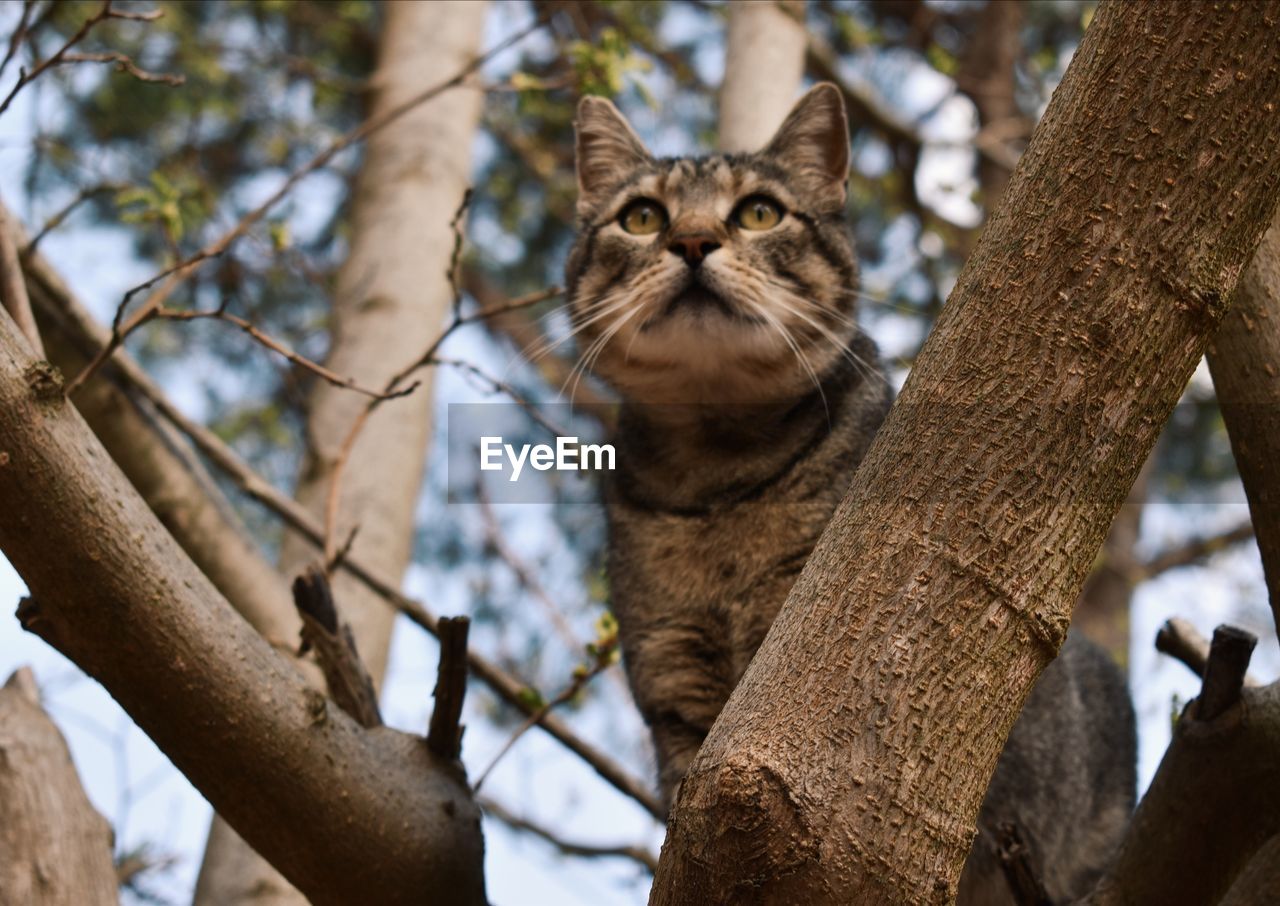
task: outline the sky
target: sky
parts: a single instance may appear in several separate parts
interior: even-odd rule
[[[189,901],[209,819],[210,808],[99,686],[36,637],[23,633],[12,613],[25,587],[0,555],[0,682],[21,664],[33,666],[46,706],[65,735],[91,801],[113,822],[122,852],[145,844],[177,860],[150,888],[175,904]],[[1203,566],[1172,572],[1139,588],[1133,605],[1130,675],[1141,725],[1140,776],[1145,787],[1168,740],[1171,708],[1195,695],[1198,683],[1184,667],[1156,654],[1151,644],[1158,626],[1171,615],[1189,618],[1206,636],[1219,621],[1234,620],[1264,636],[1252,671],[1262,680],[1272,680],[1280,667],[1280,654],[1271,631],[1256,546],[1248,544],[1218,555]],[[644,844],[657,851],[663,831],[634,804],[612,790],[541,731],[529,732],[486,782],[485,793],[577,840]],[[647,878],[634,864],[619,860],[585,861],[558,856],[546,844],[486,820],[487,882],[495,906],[638,904],[646,902]],[[123,234],[76,221],[49,237],[43,251],[96,314],[107,318],[125,288],[150,275]],[[429,714],[437,654],[435,643],[412,627],[401,626],[394,642],[383,708],[390,724],[421,732]],[[1247,514],[1238,491],[1222,500],[1192,504],[1149,504],[1144,511],[1141,546],[1149,553],[1185,537],[1233,525]],[[646,777],[651,769],[638,716],[604,703],[574,712],[569,718],[576,728]],[[34,92],[26,91],[0,121],[0,197],[25,216],[21,176],[31,132]],[[970,216],[966,193],[952,175],[969,161],[939,148],[922,178],[921,192],[958,221]],[[508,736],[484,717],[485,697],[474,693],[468,698],[464,756],[473,777],[490,761]],[[548,507],[525,505],[501,512],[511,543],[533,563],[544,557]],[[433,572],[419,564],[410,570],[405,589],[430,600],[441,614],[468,611],[466,586],[435,586]],[[442,468],[446,404],[485,398],[454,371],[442,371],[436,381],[437,437],[432,468]],[[445,352],[499,373],[507,364],[503,351],[477,333],[457,335]],[[679,127],[643,111],[629,111],[643,138],[662,154],[688,149]],[[941,142],[962,139],[971,131],[972,110],[953,101],[939,109],[929,122],[929,137]],[[202,398],[199,376],[166,375],[166,385],[186,411],[199,417]],[[939,88],[924,73],[898,86],[914,110],[934,104]],[[723,55],[713,39],[695,61],[714,83]],[[893,346],[894,320],[880,317],[871,332],[882,345]],[[516,23],[494,16],[485,43],[495,44]],[[7,35],[17,4],[0,4],[0,35]],[[699,20],[674,16],[664,29],[699,28]],[[892,273],[870,274],[867,283],[892,282]],[[848,76],[866,77],[855,65]],[[12,71],[0,88],[7,93]]]

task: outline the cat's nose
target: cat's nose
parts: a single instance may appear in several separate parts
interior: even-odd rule
[[[692,268],[697,268],[710,253],[722,246],[714,236],[708,233],[687,233],[672,237],[667,249],[680,257]]]

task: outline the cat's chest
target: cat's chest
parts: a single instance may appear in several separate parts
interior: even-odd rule
[[[787,592],[832,513],[826,501],[797,504],[744,504],[722,512],[696,517],[643,512],[620,506],[610,507],[610,565],[615,595],[623,606],[652,596],[689,606],[766,606]]]

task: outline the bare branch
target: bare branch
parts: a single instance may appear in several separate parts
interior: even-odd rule
[[[592,658],[592,664],[575,666],[570,683],[556,696],[531,713],[523,723],[516,729],[482,772],[473,786],[473,791],[478,792],[484,782],[501,760],[527,731],[558,707],[574,699],[592,679],[618,661],[618,643],[616,623],[610,618],[606,629],[596,641],[587,645],[586,650]]]
[[[657,870],[657,857],[649,849],[637,844],[599,845],[565,840],[556,833],[533,821],[519,816],[498,802],[488,797],[479,797],[479,803],[482,810],[513,829],[530,833],[551,844],[567,855],[592,858],[601,857],[619,857],[631,859],[643,866],[651,873]]]
[[[353,378],[340,376],[316,362],[301,355],[267,334],[251,322],[223,310],[177,310],[162,306],[152,311],[151,318],[178,321],[215,320],[230,324],[244,332],[264,347],[282,356],[290,362],[319,377],[339,389],[348,389],[379,401],[397,398],[411,394],[420,384],[415,382],[403,388],[387,392],[381,392],[361,386]]]
[[[144,82],[165,84],[176,87],[185,83],[185,76],[180,74],[154,73],[141,68],[128,56],[120,52],[99,52],[95,53],[68,53],[63,56],[62,64],[85,63],[114,63],[117,71],[125,72]]]
[[[1204,678],[1206,665],[1210,655],[1210,643],[1186,620],[1175,617],[1166,621],[1158,632],[1155,641],[1155,646],[1158,651],[1179,660],[1198,676]],[[1247,687],[1257,687],[1262,685],[1250,675],[1246,675],[1242,683]]]
[[[141,73],[129,60],[126,66],[123,62],[129,59],[123,55],[71,54],[71,49],[81,42],[97,24],[110,19],[125,19],[137,21],[153,21],[164,14],[161,10],[142,12],[124,12],[111,8],[112,0],[104,0],[102,7],[82,23],[79,29],[52,55],[39,63],[29,72],[24,69],[19,69],[19,79],[13,88],[0,104],[0,116],[6,111],[18,93],[47,70],[58,65],[80,62],[106,62],[95,58],[101,56],[114,56],[112,60],[135,75]],[[148,81],[182,78],[173,76],[158,77],[145,72]],[[13,40],[9,54],[5,57],[5,64],[16,49],[17,41]]]
[[[313,566],[296,578],[292,587],[295,603],[303,624],[301,633],[303,644],[300,654],[310,648],[315,650],[331,697],[338,706],[365,728],[383,726],[374,684],[358,653],[354,637],[348,624],[340,622],[328,582],[323,570]]]
[[[1142,581],[1148,580],[1170,570],[1197,564],[1210,556],[1236,544],[1254,537],[1254,528],[1251,522],[1246,521],[1218,534],[1197,538],[1159,553],[1149,559],[1139,569],[1135,580]]]
[[[0,61],[0,76],[2,76],[9,63],[15,56],[23,40],[27,35],[30,16],[37,0],[23,0],[23,7],[18,24],[10,37],[9,44],[4,56]]]
[[[22,248],[20,254],[24,260],[35,252],[40,242],[53,230],[60,226],[81,204],[90,199],[104,193],[117,191],[123,187],[120,183],[104,182],[83,189],[66,205],[50,217],[29,241]]]
[[[8,312],[38,358],[44,358],[45,352],[33,314],[14,237],[15,231],[8,222],[9,215],[6,209],[0,206],[0,307]]]
[[[1202,721],[1211,721],[1222,714],[1239,701],[1249,662],[1257,640],[1256,636],[1240,628],[1228,625],[1221,625],[1215,629],[1204,673],[1201,693],[1196,702],[1196,718]]]
[[[467,640],[470,620],[465,616],[440,618],[438,628],[438,635],[440,642],[440,656],[434,693],[435,705],[431,716],[427,738],[427,747],[439,757],[454,760],[460,758],[462,731],[460,720],[466,691],[467,673]]]
[[[126,353],[117,352],[111,362],[119,380],[149,402],[164,419],[189,438],[197,448],[242,491],[318,547],[323,544],[323,528],[305,508],[273,487],[212,431],[185,416]],[[661,821],[667,813],[651,789],[610,756],[582,738],[554,714],[546,714],[538,725],[591,766],[605,781],[639,804]],[[347,557],[338,565],[404,614],[411,621],[433,635],[438,633],[438,619],[421,603],[401,593],[398,582],[389,581],[354,557]],[[474,651],[468,651],[468,662],[472,673],[493,690],[501,700],[527,715],[535,710],[522,695],[528,685]],[[64,315],[83,326],[87,337],[98,338],[101,330],[86,311],[50,276],[38,270],[28,273]]]
[[[275,192],[247,214],[231,229],[190,256],[128,290],[120,302],[113,320],[111,341],[68,385],[66,393],[69,397],[90,377],[134,329],[147,320],[195,270],[203,261],[222,255],[291,192],[294,187],[307,176],[326,165],[340,152],[361,141],[446,91],[457,86],[494,56],[517,43],[541,27],[545,20],[540,18],[476,58],[451,78],[428,88],[345,133],[288,176]],[[126,311],[134,296],[156,286],[140,308],[126,319]]]

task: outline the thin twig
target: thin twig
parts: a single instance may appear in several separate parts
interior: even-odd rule
[[[15,239],[16,231],[10,228],[7,211],[0,205],[0,307],[7,311],[29,343],[34,354],[42,360],[45,356],[44,349],[32,311]]]
[[[463,728],[460,723],[467,682],[467,640],[470,620],[465,616],[439,618],[438,635],[440,643],[440,656],[434,693],[435,702],[426,739],[428,748],[439,757],[451,760],[460,758]]]
[[[604,857],[617,857],[630,859],[645,867],[651,873],[656,872],[658,859],[656,855],[645,847],[637,844],[604,845],[583,843],[566,840],[551,830],[526,818],[520,817],[493,799],[481,796],[478,801],[483,811],[515,830],[531,833],[554,846],[566,855],[591,858]]]
[[[26,258],[34,252],[39,244],[50,232],[58,227],[84,202],[103,193],[117,191],[124,187],[119,183],[104,182],[81,190],[68,204],[51,216],[21,250],[21,257]]]
[[[9,63],[15,56],[27,32],[31,12],[37,0],[23,0],[23,7],[18,24],[11,35],[8,47],[3,59],[0,59],[0,76],[2,76]]]
[[[526,411],[530,418],[555,437],[570,437],[568,431],[558,426],[543,415],[534,404],[508,383],[489,374],[471,362],[450,358],[437,357],[431,359],[429,364],[452,367],[470,375],[487,385],[490,393],[501,393],[509,397]]]
[[[128,73],[140,81],[151,83],[161,83],[176,87],[185,83],[185,76],[181,74],[155,73],[142,69],[128,56],[120,52],[109,51],[90,53],[68,53],[63,56],[62,63],[113,63],[118,71]]]
[[[525,721],[515,730],[473,784],[472,791],[478,793],[484,782],[502,759],[528,730],[558,707],[574,699],[594,678],[618,661],[617,627],[611,616],[606,616],[602,625],[601,635],[596,641],[585,646],[593,662],[575,667],[570,683],[556,696],[529,714]]]
[[[494,56],[522,40],[544,24],[544,17],[539,17],[531,24],[474,59],[451,78],[424,90],[345,133],[288,176],[275,192],[241,219],[233,228],[192,255],[158,273],[127,291],[118,306],[113,320],[111,337],[108,343],[67,386],[66,395],[71,396],[114,351],[131,331],[150,317],[151,312],[160,307],[203,261],[222,255],[255,224],[268,214],[304,178],[325,165],[343,150],[361,141],[446,91],[462,84],[467,77]],[[135,295],[157,285],[139,309],[126,319],[126,309]]]
[[[374,684],[357,651],[355,640],[349,625],[340,621],[330,587],[323,569],[310,567],[295,579],[292,588],[295,605],[302,620],[301,636],[303,644],[300,654],[314,648],[331,697],[338,706],[364,727],[369,728],[383,725]]]
[[[92,60],[83,60],[69,59],[71,49],[84,39],[97,24],[110,19],[124,19],[136,21],[153,21],[163,16],[163,11],[159,10],[138,13],[118,11],[111,7],[112,0],[105,0],[101,8],[94,14],[84,21],[78,30],[52,55],[39,63],[29,72],[24,69],[19,69],[19,79],[13,88],[0,104],[0,116],[6,111],[18,93],[47,70],[64,63],[87,62]]]
[[[521,586],[537,600],[564,643],[573,652],[581,651],[584,643],[579,639],[556,603],[538,579],[535,573],[508,544],[483,483],[478,483],[477,488],[477,498],[487,543],[512,572]]]
[[[280,355],[292,363],[312,373],[336,387],[353,391],[380,401],[405,396],[411,393],[420,385],[416,382],[400,389],[386,393],[361,386],[353,378],[340,376],[321,365],[299,354],[264,332],[251,322],[222,310],[178,310],[161,306],[152,312],[152,318],[178,321],[215,320],[227,323],[243,331],[264,347]]]

